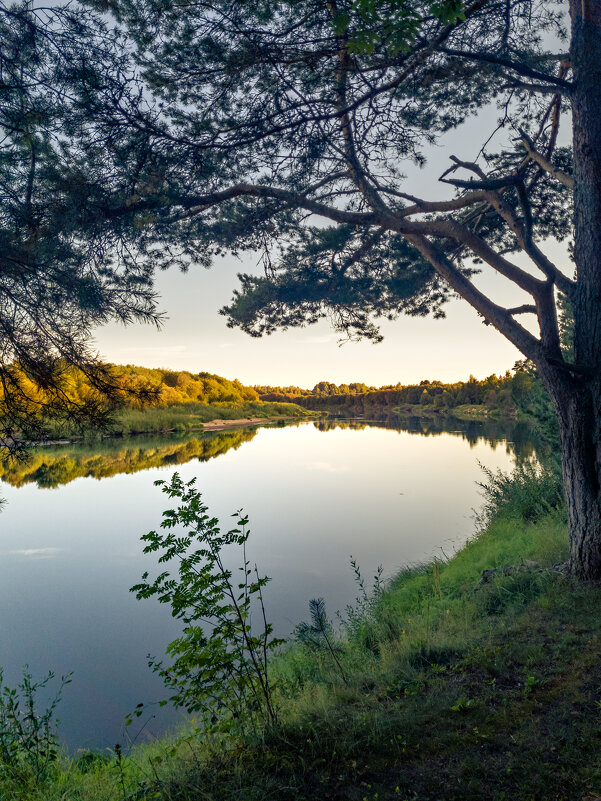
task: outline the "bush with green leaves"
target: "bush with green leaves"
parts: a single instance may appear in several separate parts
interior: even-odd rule
[[[38,712],[36,700],[38,693],[44,690],[55,674],[50,671],[45,678],[36,682],[26,666],[23,671],[23,677],[16,689],[4,685],[2,668],[0,671],[0,777],[21,783],[26,783],[32,780],[37,784],[47,778],[51,766],[59,757],[58,737],[56,727],[55,710],[61,698],[63,687],[71,682],[71,674],[62,677],[59,688],[43,713]]]
[[[177,508],[164,511],[160,532],[152,531],[141,538],[146,544],[144,554],[159,553],[159,563],[169,563],[174,569],[162,572],[152,580],[144,573],[141,582],[130,589],[138,599],[156,597],[159,602],[169,604],[174,617],[182,620],[185,626],[183,633],[167,646],[168,665],[151,657],[149,663],[173,693],[169,700],[177,706],[200,715],[204,730],[211,726],[251,726],[274,723],[277,717],[268,665],[269,655],[282,641],[274,637],[266,616],[262,590],[270,579],[259,574],[256,564],[252,570],[246,556],[246,544],[249,537],[248,518],[239,511],[234,514],[236,526],[226,533],[222,533],[217,519],[210,516],[193,479],[186,484],[176,472],[170,482],[160,481],[155,482],[169,498],[177,499]],[[236,581],[224,561],[224,549],[237,545],[242,551],[241,580]],[[252,625],[253,614],[261,620],[257,627]],[[133,714],[140,716],[142,708],[140,704]]]
[[[477,518],[477,523],[482,530],[498,517],[535,522],[551,512],[564,508],[564,498],[561,477],[554,464],[550,462],[543,464],[536,462],[525,461],[517,464],[511,474],[499,470],[495,472],[481,465],[487,481],[479,483],[484,499],[483,507]]]

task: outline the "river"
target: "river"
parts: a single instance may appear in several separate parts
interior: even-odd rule
[[[473,509],[479,506],[480,463],[491,469],[510,469],[516,453],[528,454],[532,448],[523,429],[469,424],[434,426],[414,421],[393,424],[358,421],[316,422],[179,437],[148,437],[106,441],[96,446],[72,445],[36,451],[28,465],[4,466],[0,494],[6,502],[0,515],[0,660],[7,684],[16,684],[26,663],[36,678],[51,670],[58,674],[74,673],[58,709],[61,739],[70,748],[104,748],[137,736],[141,739],[158,735],[179,718],[170,707],[155,708],[131,729],[123,730],[124,715],[140,702],[148,703],[166,697],[159,679],[146,667],[147,652],[159,657],[181,629],[166,607],[152,601],[138,601],[128,590],[145,570],[154,570],[151,558],[143,555],[139,536],[158,526],[169,501],[153,483],[178,471],[186,481],[194,476],[211,513],[229,528],[233,511],[243,508],[251,518],[247,557],[272,579],[265,592],[267,612],[278,634],[286,635],[305,617],[309,599],[324,596],[330,615],[353,601],[357,591],[348,559],[352,554],[368,579],[382,563],[386,577],[405,564],[451,555],[474,533]]]

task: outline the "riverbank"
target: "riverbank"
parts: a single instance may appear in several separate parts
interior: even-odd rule
[[[49,446],[62,445],[79,441],[90,441],[148,434],[158,434],[181,433],[199,431],[217,431],[227,428],[262,425],[305,418],[318,415],[293,403],[277,402],[247,401],[249,402],[231,402],[209,403],[188,402],[161,406],[150,406],[142,408],[125,408],[116,412],[109,427],[102,431],[83,432],[63,426],[51,432],[49,438],[39,442],[29,442],[28,446]]]
[[[274,727],[244,734],[233,727],[203,738],[193,734],[130,749],[122,743],[123,755],[82,753],[74,760],[61,760],[48,784],[7,785],[2,798],[54,801],[122,801],[126,798],[232,801],[331,799],[357,801],[400,798],[428,801],[443,797],[452,801],[596,799],[601,792],[599,704],[601,700],[601,589],[572,583],[559,568],[567,553],[567,532],[562,512],[531,475],[511,488],[513,502],[495,503],[486,528],[450,560],[404,570],[380,593],[366,589],[354,611],[347,613],[335,646],[339,667],[327,651],[294,644],[274,663],[272,673],[277,689],[278,723]]]
[[[187,403],[141,409],[126,409],[116,415],[115,422],[110,434],[114,436],[124,436],[141,434],[212,430],[229,427],[236,427],[270,423],[286,420],[300,419],[311,416],[311,412],[294,404],[254,401],[251,402],[197,403]]]
[[[216,419],[207,422],[202,425],[202,431],[218,431],[230,428],[234,428],[269,424],[277,422],[284,422],[299,419],[298,415],[296,416],[292,415],[286,416],[282,415],[277,417],[269,417],[265,418],[259,417],[234,419],[230,420]]]

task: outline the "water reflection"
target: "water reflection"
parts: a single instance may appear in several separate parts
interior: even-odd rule
[[[67,484],[79,477],[106,478],[124,473],[128,474],[150,469],[184,464],[194,459],[203,462],[213,459],[252,440],[256,434],[256,428],[242,428],[218,432],[212,432],[191,438],[130,437],[119,441],[118,447],[113,440],[106,440],[94,445],[74,444],[36,448],[25,461],[4,460],[0,465],[0,480],[18,488],[32,482],[41,488],[53,488]]]
[[[411,417],[401,417],[396,414],[375,419],[347,418],[326,418],[313,423],[319,431],[329,431],[338,428],[356,430],[362,430],[368,427],[378,427],[423,436],[437,436],[449,434],[463,438],[472,449],[480,443],[487,443],[491,448],[504,447],[508,455],[512,455],[519,461],[543,455],[548,445],[539,437],[535,428],[527,421],[499,420],[491,419],[483,421],[465,421],[448,416],[439,418]]]
[[[103,478],[173,465],[181,465],[194,460],[204,462],[216,458],[253,440],[258,429],[246,427],[192,435],[151,435],[102,440],[93,444],[77,442],[50,447],[45,446],[34,449],[26,460],[17,462],[9,458],[0,463],[0,480],[15,487],[19,487],[32,483],[41,488],[55,488],[82,477]],[[451,418],[428,418],[387,416],[380,419],[330,418],[314,421],[313,425],[320,433],[340,429],[361,431],[370,428],[381,428],[428,437],[450,434],[466,441],[473,450],[479,443],[487,443],[493,450],[500,446],[505,448],[507,454],[521,461],[541,452],[543,444],[537,441],[536,433],[527,422],[487,421],[462,421]],[[270,427],[279,428],[294,428],[307,423],[281,421]]]
[[[146,653],[162,656],[168,643],[180,633],[180,624],[158,602],[139,603],[128,590],[152,564],[142,553],[140,536],[157,526],[168,503],[152,482],[157,478],[169,479],[176,468],[185,481],[195,478],[211,513],[229,528],[233,511],[243,508],[252,522],[247,557],[272,579],[266,591],[267,612],[278,634],[287,635],[306,614],[309,599],[324,596],[331,613],[344,608],[357,594],[348,560],[352,553],[367,576],[382,562],[388,576],[401,566],[440,554],[441,546],[448,555],[474,532],[471,510],[479,504],[480,462],[490,469],[506,469],[531,446],[515,427],[503,434],[474,424],[458,424],[445,433],[437,422],[396,421],[394,431],[384,421],[319,421],[284,427],[227,430],[199,436],[106,441],[92,449],[77,444],[36,451],[27,465],[4,465],[2,493],[8,501],[0,516],[0,659],[8,683],[16,684],[25,663],[37,677],[53,669],[57,675],[75,672],[60,708],[62,736],[70,746],[109,747],[122,738],[123,717],[138,703],[165,697],[160,680],[146,668]],[[175,719],[166,706],[140,737],[158,734]],[[232,556],[232,570],[241,563],[238,554]]]

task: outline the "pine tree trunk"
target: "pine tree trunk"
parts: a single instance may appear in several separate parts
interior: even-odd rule
[[[570,563],[572,572],[582,579],[601,580],[601,0],[570,0],[572,27],[571,56],[574,79],[574,89],[572,97],[574,164],[574,254],[577,268],[578,288],[573,298],[574,318],[574,361],[583,371],[570,381],[556,376],[549,386],[558,413],[562,450],[562,468],[570,531]]]
[[[561,397],[557,399],[557,383],[555,389],[556,408],[559,404],[558,414],[562,451],[562,471],[570,534],[570,571],[582,580],[601,580],[601,429],[598,411],[599,385],[596,390],[587,382],[580,386],[572,387],[570,391],[561,393]],[[597,398],[597,411],[593,406]]]

